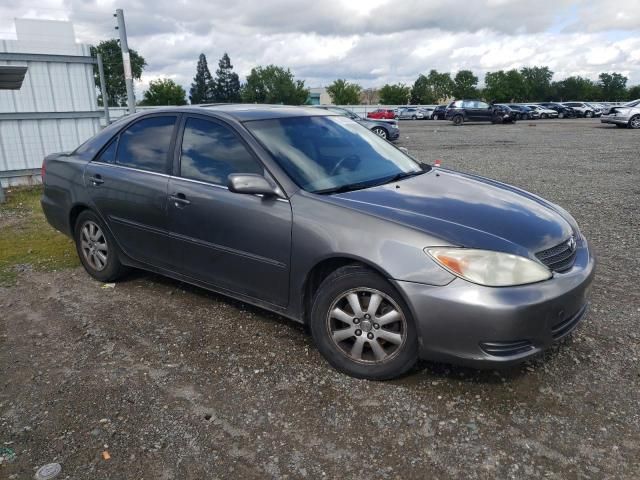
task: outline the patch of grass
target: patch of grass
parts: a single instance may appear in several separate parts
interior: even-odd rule
[[[0,204],[0,286],[9,286],[14,285],[18,270],[32,268],[38,271],[48,271],[72,267],[79,265],[73,241],[69,238],[53,229],[46,221],[39,202],[42,191],[42,187],[30,187],[26,188],[13,188],[7,191],[7,200],[4,204]]]

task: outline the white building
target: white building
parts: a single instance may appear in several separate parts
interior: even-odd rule
[[[4,81],[0,81],[0,180],[4,186],[39,181],[39,170],[44,156],[51,153],[72,150],[99,131],[102,113],[98,108],[93,73],[94,60],[90,55],[89,46],[76,43],[73,27],[70,22],[24,19],[15,19],[17,39],[0,40],[0,75],[4,67]],[[17,66],[26,67],[26,73],[20,85]]]

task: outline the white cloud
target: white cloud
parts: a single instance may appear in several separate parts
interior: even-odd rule
[[[442,0],[328,0],[321,1],[279,0],[198,1],[192,0],[131,0],[125,4],[108,0],[4,0],[0,5],[0,38],[9,36],[13,28],[12,17],[23,16],[73,20],[78,40],[91,43],[116,36],[112,14],[120,4],[125,8],[130,47],[139,51],[149,63],[143,77],[142,89],[152,80],[166,75],[188,88],[194,74],[199,53],[205,52],[213,73],[223,52],[228,52],[237,72],[243,77],[255,66],[272,63],[289,67],[310,86],[325,85],[336,78],[346,78],[366,86],[377,86],[389,82],[413,82],[417,76],[434,68],[442,71],[473,70],[481,79],[487,71],[545,64],[556,72],[556,78],[579,74],[595,79],[601,71],[620,71],[630,76],[630,84],[640,83],[640,2],[599,0],[539,0],[533,3],[514,0],[472,0],[465,2]]]

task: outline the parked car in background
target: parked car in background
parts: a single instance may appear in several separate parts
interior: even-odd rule
[[[424,164],[343,116],[315,108],[228,104],[208,107],[175,107],[142,112],[110,125],[73,152],[46,156],[42,167],[43,193],[41,204],[49,224],[74,239],[78,256],[87,273],[101,283],[117,281],[131,267],[148,270],[270,310],[307,326],[320,353],[333,367],[355,377],[379,380],[397,377],[410,370],[419,358],[491,368],[516,364],[538,355],[577,328],[585,314],[596,261],[574,218],[561,207],[522,190],[493,180]],[[203,322],[244,321],[205,315]],[[281,339],[272,336],[264,344],[277,351]],[[238,340],[261,333],[256,325],[253,332],[238,331]],[[228,355],[233,353],[234,339],[229,339]]]
[[[594,111],[594,117],[600,117],[603,113],[605,109],[606,108],[602,105],[598,103],[590,102],[585,102],[585,104],[592,108]]]
[[[398,124],[396,120],[381,120],[365,119],[359,116],[350,110],[339,107],[321,105],[317,105],[312,108],[319,108],[343,115],[355,121],[361,125],[367,128],[377,135],[390,141],[394,141],[399,138],[400,132]]]
[[[493,123],[515,123],[517,119],[517,112],[504,105],[490,104],[480,100],[466,99],[468,100],[457,100],[451,103],[448,107],[445,114],[445,119],[450,120],[456,125],[461,125],[467,121],[489,121]]]
[[[542,102],[538,104],[546,108],[554,110],[558,113],[558,118],[574,118],[577,116],[577,112],[572,108],[559,103],[551,102]]]
[[[402,108],[399,112],[397,117],[399,120],[404,119],[409,119],[413,120],[420,119],[424,119],[425,114],[420,108],[414,107],[408,107],[406,108]]]
[[[396,118],[396,114],[394,110],[392,109],[377,109],[375,110],[367,113],[367,118],[374,119],[394,119]]]
[[[526,106],[518,104],[507,104],[508,107],[516,112],[516,119],[519,120],[523,119],[527,120],[539,118],[539,115],[537,111],[533,110]]]
[[[418,107],[419,112],[423,114],[422,119],[425,120],[431,119],[434,109],[434,107]]]
[[[535,104],[529,104],[525,105],[538,113],[538,118],[544,119],[553,118],[558,118],[558,111],[554,110]]]
[[[445,105],[438,105],[433,111],[431,117],[431,119],[436,120],[444,120],[445,118],[446,111],[447,107],[446,103]]]
[[[601,117],[601,123],[615,124],[619,128],[625,128],[640,129],[640,99],[626,103],[622,106],[611,107],[609,114]]]
[[[577,116],[585,118],[591,118],[595,116],[596,112],[594,108],[588,104],[584,102],[563,102],[562,105],[572,108],[573,110],[577,112]]]

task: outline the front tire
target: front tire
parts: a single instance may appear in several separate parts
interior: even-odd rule
[[[376,127],[372,129],[372,132],[384,139],[388,139],[388,135],[385,129],[381,127]]]
[[[415,363],[418,357],[418,347],[417,332],[408,307],[396,290],[383,277],[363,266],[351,265],[340,268],[327,277],[320,286],[314,299],[310,321],[311,332],[318,350],[334,368],[354,377],[375,380],[384,380],[397,377],[408,371]]]
[[[454,125],[456,126],[460,126],[463,124],[464,120],[462,116],[463,115],[455,115],[452,120]]]
[[[634,129],[640,129],[640,115],[634,115],[629,121],[629,128]]]
[[[558,118],[561,119],[565,117],[563,116],[565,116],[563,112],[559,112],[558,114]]]
[[[99,217],[93,211],[85,210],[78,215],[74,230],[74,238],[78,255],[83,266],[89,275],[102,282],[111,282],[117,280],[126,272],[126,268],[122,265],[119,259],[119,250],[114,239]]]

